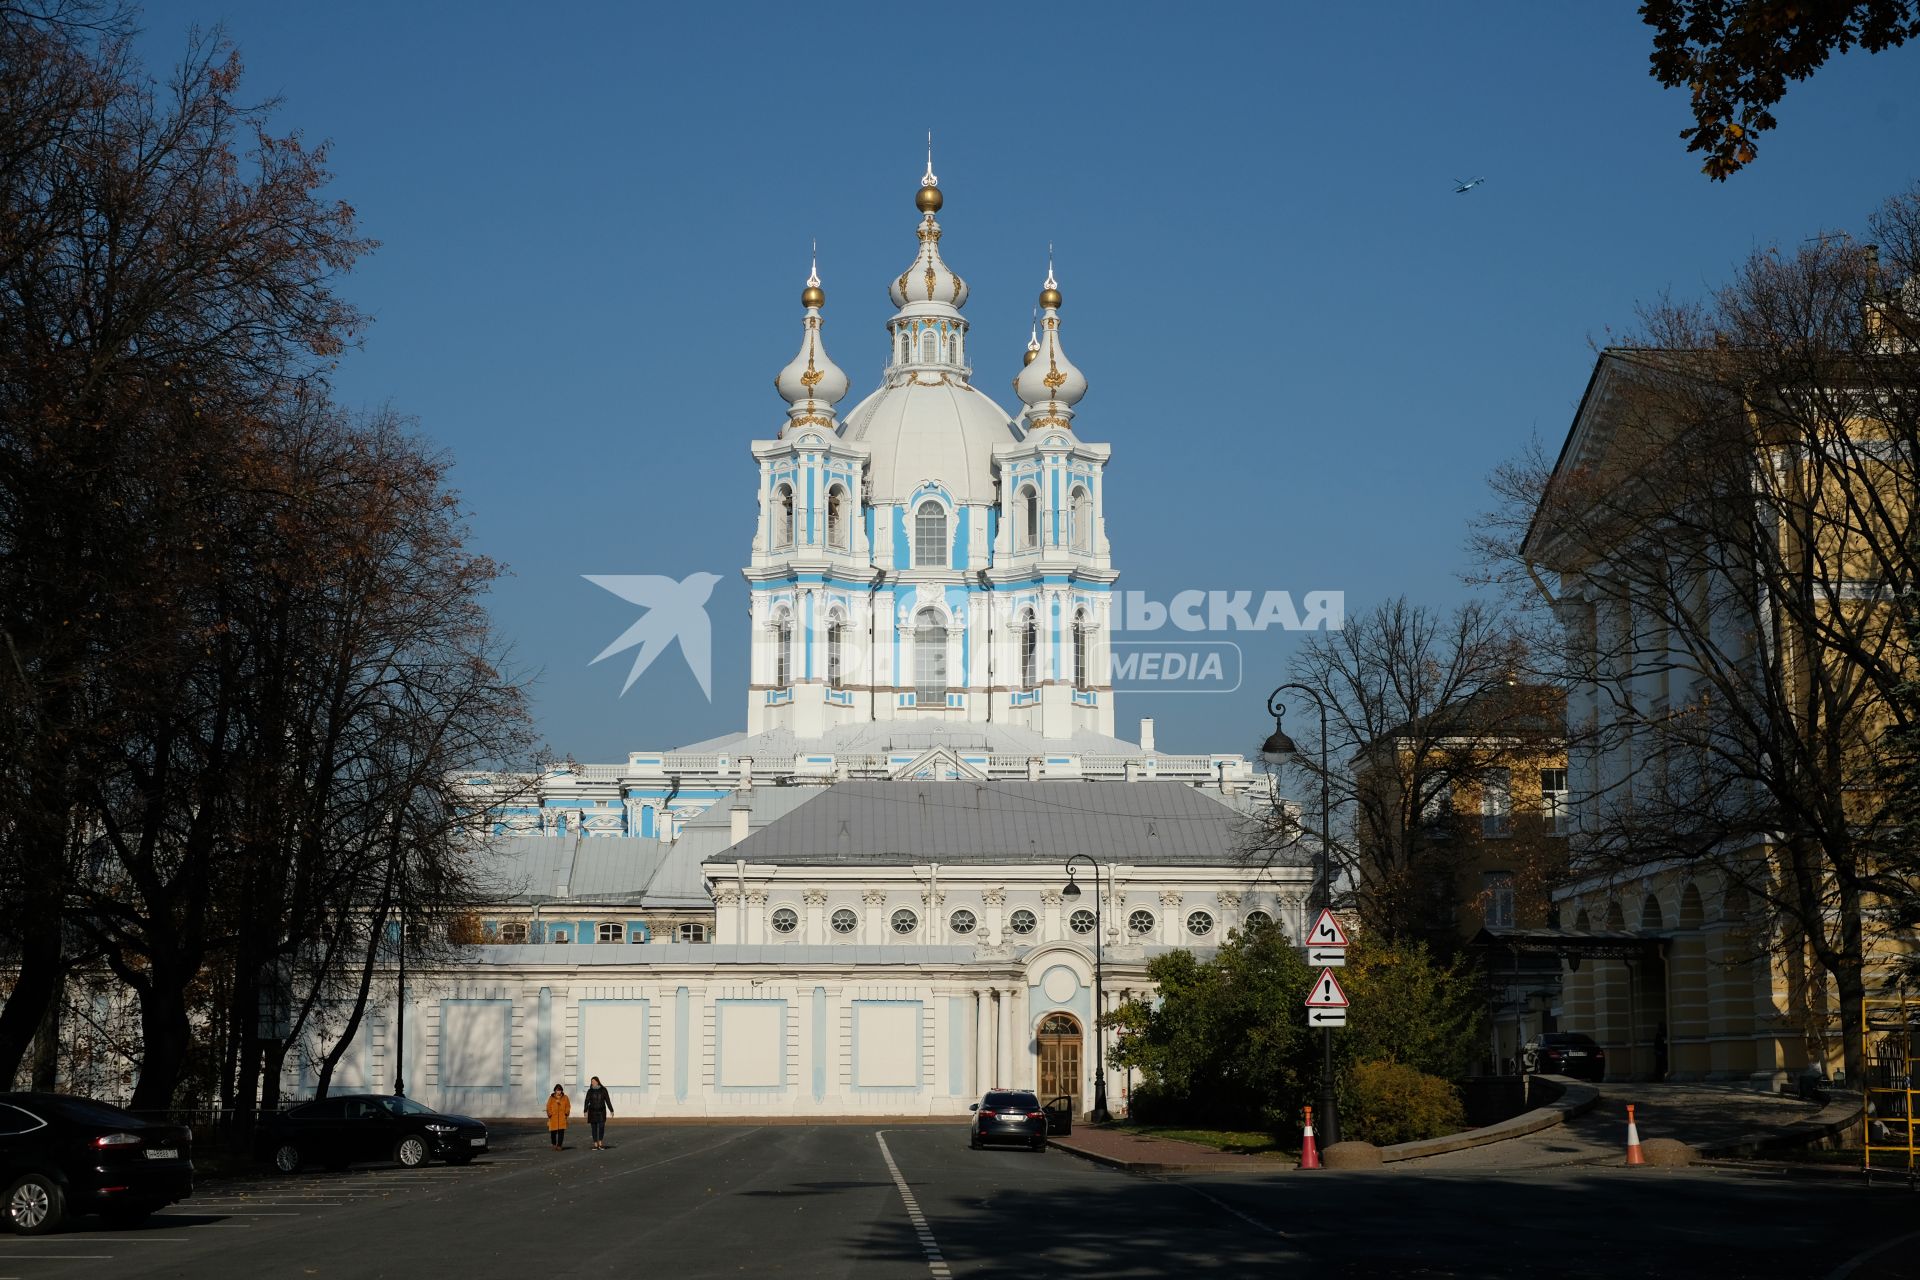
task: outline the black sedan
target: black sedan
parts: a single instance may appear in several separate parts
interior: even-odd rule
[[[1567,1076],[1597,1082],[1605,1078],[1606,1056],[1604,1049],[1588,1035],[1568,1032],[1550,1032],[1542,1035],[1528,1046],[1528,1068],[1542,1074]]]
[[[263,1124],[256,1135],[255,1155],[282,1173],[291,1173],[308,1164],[317,1163],[330,1168],[343,1168],[354,1162],[392,1160],[413,1169],[435,1158],[462,1165],[489,1149],[486,1125],[469,1117],[443,1114],[410,1099],[374,1094],[335,1095],[290,1108]]]
[[[34,1093],[0,1093],[0,1168],[7,1224],[16,1232],[35,1235],[53,1231],[70,1215],[98,1213],[115,1222],[131,1222],[192,1195],[191,1131],[181,1126],[149,1123],[117,1107],[75,1096]]]
[[[1042,1151],[1047,1143],[1047,1117],[1036,1094],[1022,1091],[994,1090],[987,1093],[981,1102],[971,1105],[970,1148],[977,1150],[989,1144],[1024,1145],[1035,1151]]]

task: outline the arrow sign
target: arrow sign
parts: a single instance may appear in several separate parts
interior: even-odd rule
[[[1345,947],[1349,945],[1348,937],[1337,919],[1329,909],[1323,909],[1308,933],[1305,942],[1307,946]]]
[[[1345,949],[1340,947],[1308,947],[1305,952],[1308,965],[1315,967],[1342,967],[1346,964]]]
[[[1310,1026],[1323,1027],[1347,1026],[1347,1013],[1345,1009],[1324,1009],[1316,1008],[1309,1010],[1308,1021]]]
[[[1346,1009],[1350,1002],[1331,970],[1322,969],[1311,992],[1304,1003],[1309,1009]]]

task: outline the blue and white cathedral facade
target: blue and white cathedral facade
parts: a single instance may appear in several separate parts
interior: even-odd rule
[[[1103,474],[1110,448],[1080,439],[1073,419],[1088,384],[1061,345],[1061,293],[1049,267],[1033,342],[1013,387],[1021,405],[1013,416],[973,384],[966,319],[967,285],[942,257],[941,194],[930,163],[918,194],[918,253],[888,288],[893,305],[884,380],[841,420],[836,411],[850,384],[826,351],[818,273],[806,282],[801,350],[775,380],[789,410],[776,438],[757,441],[759,515],[748,568],[754,636],[747,716],[749,734],[780,728],[807,740],[852,723],[895,722],[906,728],[1007,725],[1055,742],[1115,732],[1108,643],[1113,569],[1104,524]]]

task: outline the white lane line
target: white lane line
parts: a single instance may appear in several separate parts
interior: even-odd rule
[[[1845,1280],[1856,1272],[1861,1266],[1882,1254],[1903,1244],[1920,1239],[1920,1232],[1913,1232],[1882,1243],[1845,1261],[1838,1267],[1826,1275],[1825,1280]]]
[[[155,1219],[162,1218],[198,1217],[207,1216],[230,1217],[279,1217],[304,1216],[298,1212],[258,1211],[248,1211],[232,1210],[216,1207],[202,1212],[193,1210],[159,1213],[152,1215]]]
[[[882,1132],[875,1133],[885,1163],[900,1195],[926,1258],[930,1274],[936,1280],[951,1280],[952,1272],[942,1253],[926,1219],[892,1155]]]
[[[1282,1239],[1291,1239],[1288,1233],[1252,1217],[1246,1213],[1190,1184],[1156,1176],[1154,1180],[1170,1185],[1179,1186],[1208,1201],[1223,1211],[1264,1232]]]
[[[0,1255],[0,1260],[9,1261],[33,1259],[38,1260],[111,1260],[113,1255],[59,1255],[37,1254],[9,1254]]]

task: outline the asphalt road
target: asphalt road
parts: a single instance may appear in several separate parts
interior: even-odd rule
[[[500,1134],[494,1155],[467,1168],[378,1169],[205,1183],[200,1194],[137,1230],[109,1229],[87,1219],[50,1238],[0,1237],[0,1278],[185,1277],[208,1280],[583,1276],[1048,1277],[1271,1276],[1282,1266],[1301,1276],[1550,1277],[1828,1277],[1873,1280],[1920,1275],[1920,1197],[1902,1188],[1828,1185],[1714,1172],[1605,1169],[1335,1173],[1143,1178],[1104,1169],[1060,1152],[967,1151],[964,1126],[616,1126],[611,1151],[549,1151],[540,1134]],[[1913,1237],[1855,1265],[1849,1261],[1911,1233]]]

